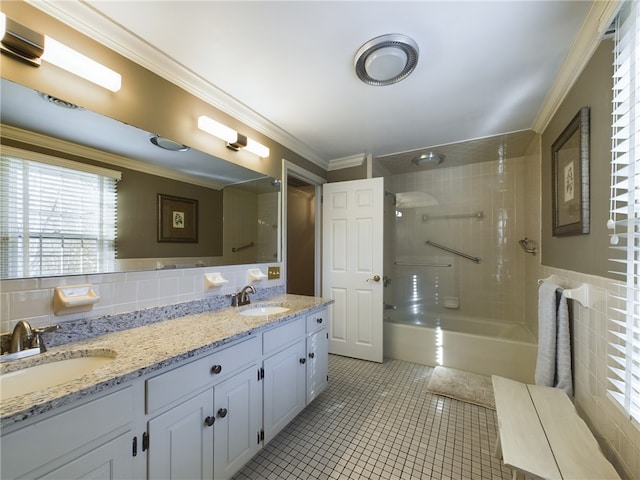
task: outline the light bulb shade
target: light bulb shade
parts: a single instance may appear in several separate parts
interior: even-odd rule
[[[235,143],[238,138],[238,133],[234,130],[216,121],[205,115],[201,115],[198,119],[198,128],[228,143]]]
[[[113,92],[117,92],[122,85],[122,76],[118,73],[88,57],[61,43],[45,34],[44,47],[44,52],[41,59],[96,84]]]
[[[247,143],[245,149],[253,153],[259,157],[264,158],[269,157],[270,152],[269,148],[250,138],[247,138]]]

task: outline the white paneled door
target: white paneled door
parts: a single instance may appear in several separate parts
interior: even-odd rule
[[[330,353],[377,362],[383,362],[383,281],[383,212],[384,186],[382,178],[369,179],[325,184],[323,190],[323,296],[334,299],[335,303],[330,306],[329,343]]]

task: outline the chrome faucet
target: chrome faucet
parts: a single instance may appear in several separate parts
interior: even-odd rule
[[[29,323],[24,320],[20,320],[15,326],[12,333],[11,338],[11,343],[9,353],[14,353],[22,351],[30,348],[32,339],[34,335],[33,331]]]
[[[16,353],[31,349],[37,349],[41,353],[46,352],[46,346],[41,335],[43,333],[59,329],[60,325],[53,325],[41,328],[32,328],[30,324],[25,320],[21,320],[16,325],[11,336],[11,343],[9,353]]]
[[[239,292],[238,292],[234,298],[236,303],[232,306],[241,306],[245,305],[250,304],[250,300],[249,293],[255,294],[257,289],[252,285],[247,285]]]

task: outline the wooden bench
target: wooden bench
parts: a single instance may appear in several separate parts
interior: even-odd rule
[[[588,427],[578,415],[571,401],[564,391],[554,388],[525,384],[498,376],[492,376],[499,432],[496,444],[496,456],[502,457],[504,464],[513,469],[513,479],[530,477],[538,479],[589,480],[621,479],[618,474],[602,453],[597,442]]]

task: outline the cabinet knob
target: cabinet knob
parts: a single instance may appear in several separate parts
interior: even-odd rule
[[[299,360],[300,364],[305,364],[306,362],[306,358],[302,357],[304,358],[300,358]]]
[[[220,374],[222,370],[222,366],[220,365],[215,365],[211,367],[211,374]]]
[[[217,413],[218,417],[223,418],[224,418],[227,416],[228,410],[225,408],[220,408]]]
[[[308,354],[309,358],[312,359],[315,357],[315,353],[313,352],[312,352]]]
[[[211,416],[207,416],[205,419],[205,425],[209,427],[213,426],[213,425],[215,421],[215,417]]]
[[[320,318],[316,318],[316,322],[319,324],[321,324],[323,322],[323,318],[319,317]]]

